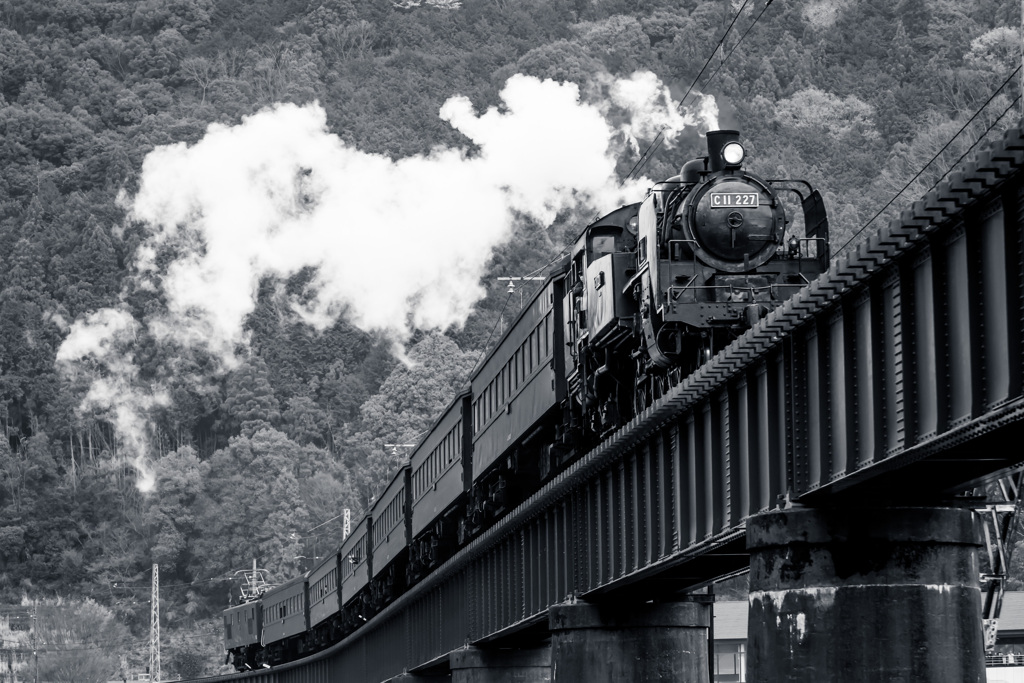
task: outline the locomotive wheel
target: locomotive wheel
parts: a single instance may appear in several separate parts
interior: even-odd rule
[[[659,395],[656,391],[657,381],[655,376],[646,375],[638,378],[636,383],[635,398],[635,411],[638,415],[652,405]]]
[[[635,415],[650,407],[653,403],[667,394],[678,384],[682,381],[683,375],[681,368],[673,368],[665,374],[645,374],[644,369],[638,367],[636,385],[634,396],[634,403]]]
[[[638,359],[636,362],[637,367],[634,376],[635,377],[634,384],[634,414],[638,415],[644,411],[650,404],[650,402],[646,384],[647,380],[646,369],[642,360]]]

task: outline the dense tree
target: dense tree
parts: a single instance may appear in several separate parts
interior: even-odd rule
[[[188,579],[187,570],[192,562],[191,546],[197,531],[196,507],[209,469],[208,463],[200,462],[192,448],[185,447],[163,457],[157,464],[156,485],[147,506],[146,517],[151,539],[150,550],[153,561],[161,566],[162,571],[177,579]]]
[[[315,270],[261,281],[234,369],[228,370],[209,353],[163,340],[155,331],[167,307],[157,282],[142,282],[133,266],[149,232],[131,216],[126,199],[137,191],[143,160],[156,146],[197,143],[212,125],[231,126],[275,102],[321,102],[331,130],[353,148],[394,158],[469,146],[465,138],[436,114],[448,97],[463,94],[481,111],[500,104],[498,93],[514,72],[577,82],[584,87],[649,68],[680,96],[690,88],[716,96],[722,127],[741,129],[754,169],[770,177],[805,177],[824,191],[837,245],[853,235],[944,148],[889,212],[928,189],[1021,92],[1014,78],[954,143],[946,144],[1017,67],[1019,7],[1003,0],[869,0],[773,2],[748,34],[754,11],[746,10],[720,48],[716,48],[739,3],[602,0],[365,0],[0,0],[0,422],[0,596],[60,590],[102,599],[125,624],[145,630],[147,616],[134,591],[154,561],[189,589],[167,594],[165,609],[191,630],[176,641],[175,671],[198,671],[202,649],[187,645],[224,601],[226,573],[256,560],[282,578],[338,540],[335,519],[343,508],[364,508],[406,453],[383,443],[414,443],[451,398],[516,305],[492,277],[541,271],[593,216],[591,209],[564,212],[549,229],[524,221],[491,260],[483,283],[489,294],[462,328],[440,334],[416,332],[403,365],[391,353],[391,340],[359,331],[342,318],[322,332],[299,320],[286,303],[315,280]],[[105,307],[130,311],[140,329],[117,350],[138,367],[138,382],[168,398],[150,412],[152,442],[144,458],[155,471],[156,490],[144,495],[109,414],[81,410],[91,377],[57,371],[55,355],[76,322]],[[689,139],[661,148],[644,171],[651,178],[671,176],[700,143]],[[358,255],[381,260],[381,278],[403,277],[378,253]],[[625,175],[637,159],[625,153],[618,166]]]
[[[58,599],[45,600],[33,606],[36,615],[34,633],[35,642],[42,651],[38,656],[38,675],[40,679],[57,683],[102,683],[114,679],[121,663],[108,644],[125,642],[129,637],[127,630],[109,609],[92,600]]]
[[[225,390],[225,398],[221,407],[222,421],[221,431],[227,435],[241,433],[249,437],[258,430],[271,427],[280,421],[279,403],[270,384],[266,362],[257,356],[250,359],[232,372],[228,377]]]
[[[479,353],[462,351],[444,335],[431,334],[409,349],[406,362],[396,368],[382,385],[379,392],[367,400],[361,408],[361,430],[350,438],[347,445],[350,455],[359,454],[365,465],[359,468],[358,482],[360,502],[365,510],[371,498],[379,494],[404,458],[408,455],[408,446],[416,443],[461,387],[465,385],[479,357]],[[397,444],[390,448],[384,444]]]

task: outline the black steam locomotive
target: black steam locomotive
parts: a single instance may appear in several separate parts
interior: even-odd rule
[[[820,194],[803,181],[766,181],[743,168],[745,153],[736,131],[708,132],[708,156],[685,163],[680,174],[656,185],[641,204],[624,207],[587,227],[574,246],[569,277],[568,342],[573,349],[573,373],[569,374],[570,393],[579,401],[591,429],[600,433],[613,428],[649,404],[789,296],[828,268],[829,252],[827,220]],[[804,212],[804,234],[786,237],[788,224],[780,195],[784,191],[796,193]]]
[[[264,592],[249,593],[250,600],[224,611],[225,643],[229,660],[240,670],[285,662],[317,651],[346,636],[610,432],[653,403],[672,386],[829,266],[828,220],[819,193],[802,181],[767,181],[743,168],[744,150],[735,131],[708,132],[708,156],[685,163],[680,174],[656,185],[641,203],[625,206],[589,224],[574,244],[571,255],[556,266],[464,388],[411,453],[409,459],[339,549],[305,574]],[[790,226],[783,206],[782,193],[792,193],[803,210],[802,231]]]

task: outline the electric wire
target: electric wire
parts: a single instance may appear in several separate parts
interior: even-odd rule
[[[746,0],[735,14],[729,25],[700,70],[679,102],[676,108],[680,109],[688,96],[713,59],[733,28],[736,22],[750,1]],[[662,144],[665,128],[662,128],[626,176],[626,181],[634,177],[634,173],[638,173],[646,163],[653,151]]]
[[[945,144],[893,197],[860,228],[833,254],[833,258],[837,257],[901,196],[949,147],[974,121],[996,97],[1020,72],[1022,67],[1018,66]],[[1020,96],[1008,107],[973,145],[950,168],[951,169],[978,144],[997,122],[1007,114],[1020,97]],[[948,169],[932,187],[933,188],[949,173]]]
[[[20,645],[24,647],[2,648],[6,652],[35,652],[45,654],[102,650],[124,651],[132,646],[139,647],[148,646],[150,641],[148,637],[126,640],[122,639],[106,640],[91,642],[72,642],[64,644],[37,643],[34,647],[29,643],[8,639],[0,642],[9,642],[15,645]],[[204,633],[200,632],[194,633],[175,634],[173,640],[191,641],[198,640],[207,641],[212,637],[220,638],[221,634],[214,630]]]
[[[203,584],[217,582],[231,581],[236,578],[232,576],[222,576],[205,579],[198,579],[190,583],[166,584],[161,584],[159,589],[182,588],[194,587]],[[112,582],[110,587],[121,589],[138,589],[151,590],[152,584],[134,584],[118,582]]]
[[[1022,99],[1022,95],[1018,95],[991,124],[986,129],[964,153],[960,155],[931,187],[928,191],[934,190],[949,174],[955,168],[981,143],[992,130]]]
[[[707,69],[714,57],[722,46],[750,0],[746,0],[735,14],[729,26],[707,59],[704,65],[680,100],[676,108],[681,110],[686,99],[693,90],[700,78]],[[663,128],[648,146],[627,175],[626,180],[635,178],[652,157],[657,150],[663,144],[665,127]],[[733,47],[723,58],[720,64],[707,80],[702,87],[706,88],[712,81],[751,30],[758,22],[774,0],[767,0],[761,11],[754,19],[737,41]]]
[[[742,34],[734,45],[725,56],[718,66],[705,83],[705,87],[715,78],[735,51],[754,27],[771,4],[773,0],[768,0],[765,4],[760,13],[755,17],[753,21]],[[683,100],[680,100],[680,107],[681,105]],[[687,95],[684,95],[684,100]]]
[[[507,307],[508,304],[512,297],[512,293],[510,292],[507,297],[505,302],[490,332],[488,337],[483,345],[483,349],[488,349],[490,341],[493,336],[494,332],[497,328]],[[486,358],[486,354],[485,357],[481,362]],[[477,367],[479,367],[478,363]]]

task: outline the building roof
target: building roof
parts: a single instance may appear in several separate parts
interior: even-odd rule
[[[714,606],[714,636],[716,640],[746,640],[747,634],[748,601],[715,601]],[[1024,634],[1024,591],[1007,591],[1004,595],[998,623],[998,631],[1001,635]]]
[[[1005,632],[1009,631],[1024,632],[1024,592],[1016,591],[1006,591],[1004,595],[999,617],[998,628],[998,632]]]
[[[714,622],[714,640],[747,640],[748,601],[716,601],[713,606]]]

